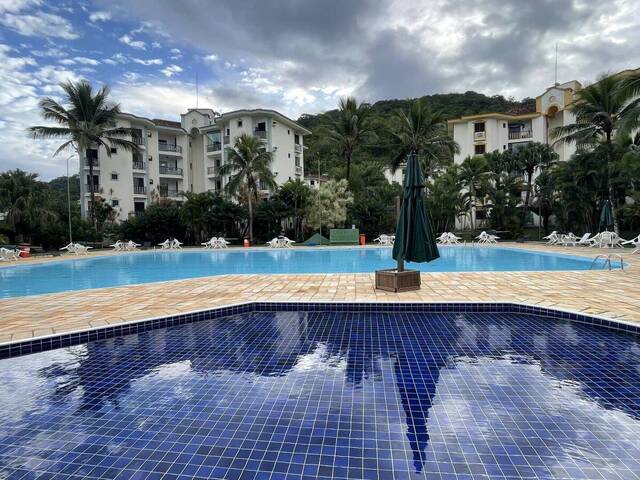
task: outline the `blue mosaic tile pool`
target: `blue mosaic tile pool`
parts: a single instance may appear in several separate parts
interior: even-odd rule
[[[389,479],[600,478],[625,479],[640,478],[640,337],[602,328],[519,313],[328,311],[252,311],[0,360],[0,479],[87,479],[98,478],[137,479],[295,479],[334,478]]]

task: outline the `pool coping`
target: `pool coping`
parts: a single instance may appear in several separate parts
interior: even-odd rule
[[[613,319],[595,315],[587,315],[566,309],[545,307],[519,302],[386,302],[318,302],[292,301],[246,301],[219,307],[196,310],[175,315],[152,317],[124,322],[117,325],[103,326],[57,334],[53,334],[17,341],[0,343],[0,360],[82,344],[87,342],[124,336],[179,325],[244,313],[279,311],[332,312],[359,312],[402,313],[406,312],[423,313],[518,313],[568,321],[634,335],[640,335],[640,325],[619,319]]]

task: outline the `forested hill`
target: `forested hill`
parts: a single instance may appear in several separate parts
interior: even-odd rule
[[[521,101],[506,98],[500,95],[490,96],[471,91],[463,93],[433,94],[422,97],[427,100],[433,109],[442,111],[446,118],[454,118],[466,115],[471,115],[486,112],[499,112],[522,113],[535,111],[535,99],[526,98]],[[381,117],[388,117],[393,112],[406,107],[409,100],[380,100],[372,105],[375,115]],[[333,116],[338,110],[332,110],[327,112],[316,115],[308,114],[301,115],[298,121],[303,126],[312,130],[323,121],[324,116]]]

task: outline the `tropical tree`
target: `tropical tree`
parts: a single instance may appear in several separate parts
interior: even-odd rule
[[[614,159],[612,146],[614,135],[618,132],[628,132],[638,126],[640,103],[636,97],[640,94],[636,76],[626,77],[619,75],[607,75],[599,78],[597,82],[580,90],[576,94],[576,100],[569,109],[575,116],[575,123],[555,128],[552,134],[556,141],[567,143],[575,143],[579,148],[583,147],[592,148],[599,144],[605,147],[600,150],[606,163],[608,184],[608,198],[612,206],[614,221],[614,230],[619,231],[618,220],[616,215],[617,203],[611,179],[612,170]]]
[[[220,176],[231,175],[225,188],[226,192],[242,199],[246,202],[248,210],[248,237],[253,242],[254,238],[253,234],[254,208],[258,200],[259,191],[267,189],[275,190],[277,186],[271,168],[272,158],[271,153],[267,152],[263,140],[257,137],[247,134],[243,134],[236,138],[233,148],[227,148],[227,161],[219,168]]]
[[[462,192],[464,184],[460,174],[460,167],[456,165],[450,165],[446,169],[435,176],[427,185],[428,194],[426,198],[427,204],[437,231],[452,231],[455,227],[456,218],[463,217],[467,210],[467,203]]]
[[[208,191],[203,193],[185,192],[181,194],[186,197],[181,209],[181,214],[191,236],[195,244],[202,242],[204,238],[209,236],[211,224],[210,212],[213,204],[215,194]]]
[[[29,173],[18,169],[0,174],[0,211],[5,214],[5,222],[9,228],[9,232],[14,238],[21,237],[30,237],[40,229],[46,222],[55,221],[57,217],[56,213],[50,207],[50,196],[46,184],[37,180],[38,175]]]
[[[316,230],[322,226],[329,228],[333,228],[344,223],[347,217],[347,209],[353,202],[353,196],[348,189],[348,185],[347,180],[343,179],[338,181],[332,180],[322,184],[318,192],[313,199],[307,210],[306,216],[308,225]]]
[[[346,165],[346,178],[348,184],[350,182],[351,174],[351,169],[354,152],[361,147],[377,138],[372,126],[371,117],[371,109],[369,105],[365,103],[358,103],[354,97],[340,98],[338,111],[336,117],[329,119],[329,124],[320,130],[324,138],[324,142],[331,146],[338,156],[343,160]]]
[[[58,126],[33,126],[28,129],[34,138],[49,139],[61,139],[65,140],[55,151],[54,156],[63,151],[70,149],[78,153],[81,166],[86,165],[88,159],[89,173],[89,184],[91,200],[90,217],[94,221],[95,191],[93,171],[94,159],[86,151],[91,147],[104,147],[107,155],[111,156],[111,147],[120,147],[127,151],[139,151],[138,145],[124,137],[134,134],[134,129],[115,126],[117,117],[120,112],[119,105],[110,102],[108,98],[110,91],[109,87],[104,85],[95,93],[90,83],[84,80],[76,82],[70,82],[61,83],[60,87],[64,91],[65,99],[63,104],[58,103],[55,99],[49,97],[41,99],[39,103],[41,114],[45,120],[58,124]]]
[[[280,188],[277,193],[278,197],[290,210],[294,225],[294,235],[296,240],[300,240],[302,236],[303,224],[303,215],[312,194],[311,189],[300,179],[286,181]]]
[[[533,179],[535,173],[549,167],[558,159],[558,156],[550,145],[534,142],[519,150],[515,155],[515,168],[525,176],[526,187],[524,205],[522,217],[525,221],[530,205],[531,195],[532,191]]]
[[[485,156],[470,156],[465,159],[460,166],[459,175],[462,182],[467,191],[466,193],[469,200],[471,228],[475,230],[474,213],[475,205],[478,198],[482,198],[486,189],[487,182],[490,176],[490,167],[489,162]]]
[[[394,138],[393,148],[395,152],[390,163],[390,167],[393,173],[406,161],[406,156],[411,153],[417,154],[420,158],[423,170],[428,178],[433,172],[444,164],[452,162],[454,153],[459,152],[459,146],[448,133],[446,121],[442,112],[432,110],[425,99],[411,100],[406,110],[399,110],[394,114],[392,134]]]

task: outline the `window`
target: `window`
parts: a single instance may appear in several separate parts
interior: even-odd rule
[[[243,126],[243,122],[242,120],[238,120],[237,123],[237,127],[240,128]]]
[[[506,123],[503,123],[503,128],[506,128]]]
[[[483,122],[477,122],[479,123],[474,123],[474,132],[478,133],[479,132],[485,132],[485,123]]]
[[[474,147],[474,151],[475,155],[480,155],[485,154],[486,150],[486,146],[485,144],[481,144],[479,145],[475,145]]]
[[[503,145],[503,150],[506,150],[507,146],[505,145]]]
[[[298,167],[300,166],[300,157],[295,157],[295,166]]]
[[[295,134],[294,137],[294,143],[297,145],[301,144],[300,143],[300,138],[298,134]]]
[[[111,154],[116,154],[117,152],[117,148],[113,147],[111,147],[110,150]]]
[[[111,201],[113,207],[118,207],[119,205],[119,200],[115,199],[113,199],[112,202]]]
[[[288,158],[291,158],[291,154],[289,152],[288,154]]]
[[[118,179],[118,173],[111,173],[111,180],[113,181],[117,181]]]
[[[226,135],[229,136],[230,134],[230,130],[228,127],[226,130]]]
[[[216,191],[220,191],[222,189],[222,185],[220,180],[216,180],[215,183],[215,189]]]

